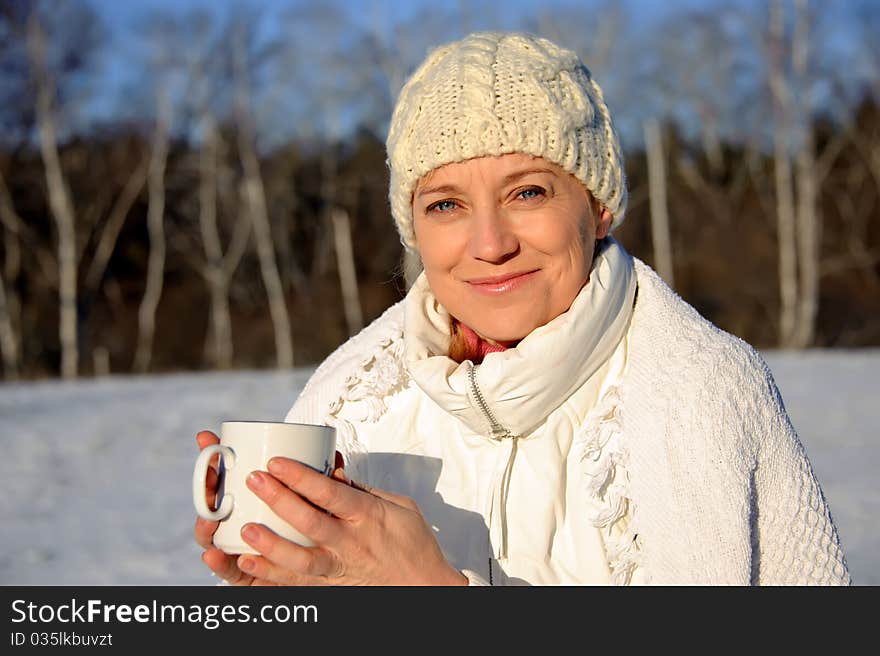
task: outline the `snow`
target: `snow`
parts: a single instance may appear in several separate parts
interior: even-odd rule
[[[219,432],[220,423],[226,419],[282,420],[312,369],[300,369],[289,372],[250,371],[144,376],[114,376],[70,382],[0,383],[0,428],[4,455],[0,460],[0,585],[213,585],[216,581],[202,563],[192,536],[194,513],[190,493],[192,467],[197,453],[195,434],[205,428]],[[876,427],[880,418],[880,350],[771,352],[765,354],[833,512],[855,584],[880,585],[880,486],[875,473],[880,467],[880,441]]]

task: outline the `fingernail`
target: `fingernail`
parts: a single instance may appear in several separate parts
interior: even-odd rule
[[[264,480],[260,472],[254,471],[249,474],[247,480],[249,487],[256,489],[262,488],[264,484]]]
[[[277,458],[271,458],[268,463],[268,470],[273,473],[281,473],[283,470],[283,463]]]
[[[255,561],[250,558],[241,558],[238,564],[240,569],[249,572],[253,570],[255,566]]]
[[[243,538],[249,542],[257,542],[259,538],[259,531],[253,525],[249,524],[242,528],[242,534]]]

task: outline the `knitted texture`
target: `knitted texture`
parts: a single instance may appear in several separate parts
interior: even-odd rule
[[[633,512],[632,523],[606,546],[616,582],[625,581],[633,563],[644,571],[647,584],[809,585],[851,584],[842,547],[826,499],[787,414],[771,374],[760,355],[746,343],[716,328],[668,288],[650,268],[634,257],[639,290],[630,328],[627,368],[615,393],[613,409],[601,403],[598,411],[614,420],[583,427],[586,440],[601,449],[596,470],[585,470],[601,488],[612,469],[598,464],[625,459],[625,486],[618,490],[586,490],[598,511],[612,511],[609,517],[584,518],[607,526],[623,513],[616,510],[625,497]],[[382,473],[369,471],[369,432],[376,415],[358,408],[385,408],[392,399],[412,391],[399,362],[404,311],[402,301],[342,346],[321,365],[287,415],[287,421],[333,424],[341,398],[351,407],[350,415],[365,418],[348,423],[340,447],[359,480],[378,485]],[[449,424],[435,426],[437,434],[452,435],[455,418],[449,417]]]
[[[516,33],[477,33],[433,50],[403,86],[392,117],[386,146],[390,171],[389,202],[404,246],[415,249],[411,202],[414,189],[419,179],[439,166],[478,157],[518,152],[546,159],[574,175],[613,216],[612,230],[622,222],[626,210],[627,194],[622,152],[602,91],[576,54],[542,38]]]
[[[743,584],[766,585],[850,584],[849,573],[830,510],[804,450],[792,426],[769,368],[752,346],[714,326],[664,284],[651,268],[636,262],[640,289],[630,334],[630,363],[619,394],[626,425],[631,497],[635,500],[642,552],[640,556],[654,584]],[[671,549],[655,536],[675,534],[678,548]]]

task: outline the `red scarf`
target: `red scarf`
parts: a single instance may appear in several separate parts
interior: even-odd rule
[[[459,322],[459,327],[466,343],[468,354],[472,356],[470,359],[477,364],[481,363],[484,358],[488,353],[505,351],[510,347],[491,343],[481,337],[469,327],[463,323]]]

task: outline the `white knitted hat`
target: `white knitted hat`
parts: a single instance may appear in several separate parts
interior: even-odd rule
[[[404,246],[415,249],[411,202],[416,182],[431,170],[452,162],[516,152],[542,157],[573,174],[613,216],[612,230],[622,222],[626,208],[627,192],[621,147],[600,88],[574,52],[562,48],[545,39],[518,33],[474,33],[461,40],[435,48],[403,86],[393,114],[386,143],[390,173],[389,201]]]

